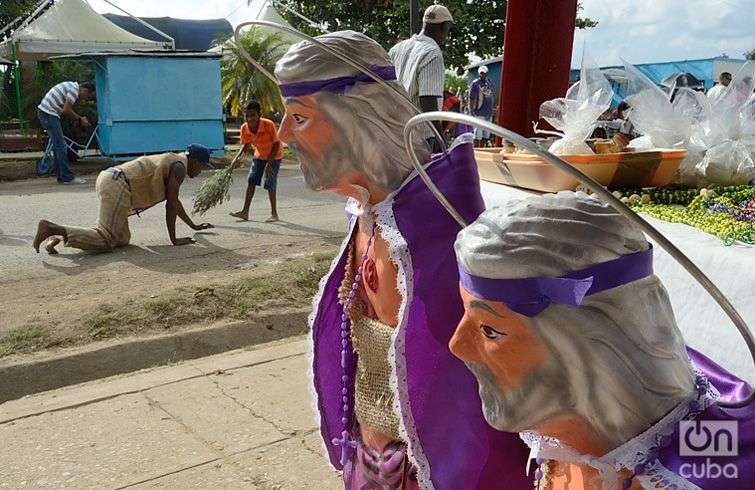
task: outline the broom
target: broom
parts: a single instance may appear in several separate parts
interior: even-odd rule
[[[193,214],[203,215],[210,209],[230,199],[230,190],[233,180],[232,174],[237,162],[243,153],[243,145],[230,164],[224,169],[215,170],[213,174],[202,183],[196,193],[193,204]]]

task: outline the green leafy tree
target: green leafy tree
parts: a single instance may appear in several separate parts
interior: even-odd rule
[[[355,0],[351,1],[329,0],[290,0],[286,3],[305,16],[325,26],[330,30],[352,29],[366,34],[380,43],[386,49],[409,35],[409,0]],[[453,40],[445,47],[444,56],[447,67],[455,68],[460,74],[468,63],[469,53],[484,58],[500,55],[502,50],[506,2],[501,0],[443,0],[443,4],[449,8],[454,15],[455,25],[451,35]],[[311,27],[305,21],[287,11],[281,9],[281,14],[295,27],[311,35],[322,34],[318,30]],[[577,25],[580,29],[597,26],[597,21],[587,18],[577,18]],[[428,0],[420,2],[423,9],[432,3]]]
[[[745,58],[748,60],[755,60],[755,49],[752,50],[746,53],[744,53]]]
[[[446,73],[445,80],[444,88],[449,91],[455,94],[459,93],[463,94],[467,92],[469,83],[465,77],[459,76],[453,73]]]
[[[0,28],[3,28],[14,20],[19,17],[23,17],[31,13],[38,2],[37,0],[2,0],[0,3]],[[10,30],[0,36],[0,39],[9,35],[14,31]]]
[[[577,17],[576,22],[576,27],[579,29],[584,29],[596,27],[599,23],[599,21],[592,19],[588,17]],[[583,10],[583,6],[578,1],[577,8],[577,14]]]
[[[0,0],[0,29],[5,28],[9,24],[18,18],[23,18],[32,12],[38,3],[38,0]],[[13,70],[7,69],[3,72],[0,72],[0,80],[2,80],[2,87],[0,87],[0,118],[7,118],[16,115],[15,110],[16,99],[13,85],[14,81],[12,76]],[[10,28],[0,35],[0,41],[6,39],[12,34],[14,29]]]
[[[2,82],[0,86],[0,120],[6,119],[10,117],[9,115],[11,111],[11,103],[14,101],[7,95],[12,89],[12,78],[9,76],[10,70],[8,70],[0,75],[0,82]]]
[[[227,43],[223,45],[228,49],[221,61],[221,80],[224,106],[230,115],[235,117],[242,115],[244,106],[248,100],[255,99],[261,104],[263,113],[270,114],[283,111],[282,105],[277,85],[263,74],[243,57],[234,43]],[[285,51],[287,45],[279,33],[267,33],[256,28],[252,28],[242,34],[240,38],[241,45],[248,54],[272,74],[276,62]]]

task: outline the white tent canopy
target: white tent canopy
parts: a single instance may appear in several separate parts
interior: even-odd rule
[[[248,5],[249,16],[242,21],[261,20],[272,22],[288,27],[292,27],[279,13],[273,4],[268,0],[254,0]],[[283,39],[283,44],[287,47],[300,41],[298,37],[287,32],[268,27],[262,27],[258,26],[264,33],[275,33],[280,34]],[[232,38],[223,44],[210,49],[211,52],[222,53],[229,48],[227,44],[232,43]]]
[[[255,0],[250,5],[251,8],[255,8],[259,6],[259,10],[255,20],[262,20],[276,23],[288,27],[292,27],[279,13],[273,4],[268,0]],[[280,34],[283,38],[286,44],[294,44],[302,40],[301,39],[287,32],[275,29],[273,28],[263,27],[261,28],[267,32]]]
[[[13,33],[10,39],[0,44],[0,56],[12,58],[12,45],[15,44],[17,59],[46,59],[51,55],[98,51],[114,51],[139,49],[156,50],[167,50],[171,48],[170,42],[156,42],[136,36],[117,26],[93,10],[85,0],[58,0],[35,19],[25,23]]]

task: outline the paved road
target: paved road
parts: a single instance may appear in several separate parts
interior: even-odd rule
[[[342,489],[339,477],[328,467],[311,407],[304,341],[299,339],[280,342],[250,351],[238,351],[65,388],[0,404],[0,440],[6,450],[0,451],[0,488],[124,488],[309,489]]]
[[[70,314],[108,300],[155,292],[189,282],[221,280],[234,272],[255,266],[256,261],[316,251],[333,251],[346,231],[342,200],[331,194],[311,192],[304,187],[303,179],[295,166],[282,169],[278,192],[280,223],[271,224],[263,223],[270,213],[267,192],[258,192],[254,199],[250,222],[240,222],[227,213],[240,209],[246,183],[244,171],[237,171],[230,202],[211,210],[200,220],[212,222],[217,228],[196,234],[178,220],[177,236],[194,236],[198,243],[191,246],[175,247],[170,244],[164,222],[164,207],[159,205],[130,220],[133,244],[110,254],[93,254],[60,247],[60,256],[34,253],[31,244],[37,221],[43,217],[57,223],[88,226],[96,221],[98,203],[94,191],[94,179],[90,177],[85,186],[60,186],[50,179],[38,179],[0,184],[0,272],[0,294],[4,300],[0,306],[0,335],[11,314],[16,320],[50,316],[50,306],[64,314]],[[181,196],[185,207],[190,208],[193,196],[201,178],[189,180],[182,189]]]
[[[266,192],[259,192],[253,201],[252,222],[244,223],[228,216],[229,211],[240,209],[245,185],[244,175],[237,171],[230,202],[210,211],[203,217],[194,217],[195,221],[210,221],[218,227],[213,232],[197,234],[199,246],[174,248],[168,240],[164,217],[164,206],[159,205],[130,220],[133,247],[128,247],[124,256],[136,263],[150,261],[150,255],[159,255],[161,260],[180,251],[183,258],[206,252],[208,248],[218,247],[231,250],[247,246],[251,240],[261,243],[273,243],[339,236],[344,231],[343,206],[338,198],[328,194],[312,192],[304,188],[303,179],[294,169],[286,169],[279,183],[280,216],[285,221],[274,225],[265,224],[264,220],[269,216],[269,205]],[[36,255],[30,247],[38,219],[45,218],[57,223],[87,226],[96,222],[98,201],[94,193],[94,176],[90,176],[85,186],[60,186],[50,179],[38,179],[0,184],[0,270],[13,271],[12,280],[50,273],[42,264],[49,259],[46,255]],[[190,209],[194,193],[203,175],[196,179],[190,179],[181,191],[182,203]],[[193,232],[178,219],[177,236],[193,236]],[[60,248],[69,258],[55,261],[58,266],[72,261],[71,255],[89,255]],[[87,261],[97,263],[112,261],[112,256],[89,256]]]

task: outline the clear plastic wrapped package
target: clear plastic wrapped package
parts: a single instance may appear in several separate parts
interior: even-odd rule
[[[691,137],[694,127],[699,124],[704,115],[706,100],[705,94],[686,88],[679,88],[670,93],[666,93],[636,67],[624,61],[629,95],[626,100],[631,109],[628,116],[636,132],[641,135],[630,142],[629,146],[637,150],[645,150],[657,148],[682,148],[688,150],[687,156],[681,165],[676,181],[683,184],[694,185],[697,179],[695,168],[703,157],[705,148],[691,143]]]
[[[755,162],[755,92],[746,103],[745,103],[740,112],[741,124],[742,124],[741,131],[741,140],[750,150],[753,159]]]
[[[583,55],[580,80],[569,88],[565,97],[546,101],[540,106],[540,117],[546,121],[558,130],[560,138],[550,147],[550,151],[557,155],[574,154],[593,154],[586,141],[592,134],[601,115],[609,109],[613,95],[613,91],[609,82],[597,65],[590,60],[587,56]]]
[[[628,116],[636,132],[643,136],[632,141],[631,146],[638,149],[661,148],[673,148],[683,146],[689,138],[693,121],[699,114],[702,108],[694,92],[688,89],[679,89],[673,103],[667,93],[662,90],[644,74],[634,66],[625,62],[625,70],[629,96],[625,99],[631,109]]]
[[[698,175],[704,184],[727,185],[741,185],[748,184],[755,176],[755,166],[750,149],[741,141],[727,139],[707,150],[703,159],[697,166]]]
[[[691,138],[691,144],[705,148],[705,156],[696,167],[696,172],[701,184],[732,185],[746,184],[755,179],[755,162],[753,156],[751,143],[755,140],[755,123],[752,118],[755,114],[753,107],[753,88],[755,88],[755,63],[749,62],[742,67],[721,96],[713,101],[706,100],[703,116],[699,124],[694,126]]]

